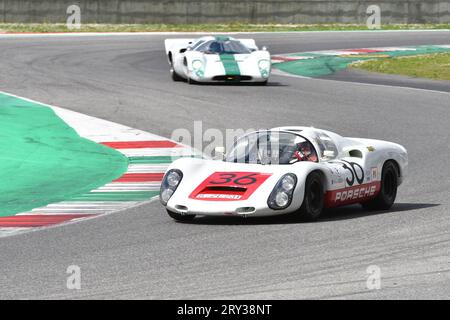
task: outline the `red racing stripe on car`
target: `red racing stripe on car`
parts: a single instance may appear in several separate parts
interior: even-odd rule
[[[0,227],[39,227],[57,224],[79,218],[90,216],[96,216],[91,214],[63,214],[41,215],[37,214],[35,215],[20,215],[4,217],[0,217]]]
[[[325,198],[325,207],[335,207],[348,204],[355,203],[364,202],[372,199],[377,196],[381,188],[381,181],[375,181],[375,182],[344,188],[336,190],[332,190],[327,192]]]
[[[102,142],[100,143],[104,145],[114,149],[128,149],[149,148],[174,148],[179,147],[181,146],[172,141],[166,140],[152,140],[150,141],[122,141],[106,142]]]
[[[164,175],[164,173],[126,173],[121,177],[113,181],[114,182],[157,182],[161,181]]]
[[[269,173],[249,172],[215,172],[208,177],[198,186],[195,189],[189,196],[191,199],[207,201],[229,201],[246,200],[273,174]]]

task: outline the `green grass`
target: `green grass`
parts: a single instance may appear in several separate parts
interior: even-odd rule
[[[241,23],[219,24],[82,24],[81,28],[70,30],[64,23],[54,24],[47,23],[37,24],[5,24],[0,24],[0,33],[16,32],[23,33],[36,32],[40,33],[55,32],[171,32],[180,32],[184,31],[189,32],[246,32],[303,31],[327,31],[334,30],[338,31],[351,30],[368,30],[366,25],[356,24],[247,24]],[[392,24],[382,26],[382,30],[405,30],[428,29],[446,29],[450,30],[450,24]]]
[[[361,69],[372,72],[403,75],[420,78],[427,78],[437,80],[445,80],[450,81],[450,53],[441,53],[437,54],[423,55],[392,58],[388,58],[377,60],[369,60],[352,64],[351,67]]]

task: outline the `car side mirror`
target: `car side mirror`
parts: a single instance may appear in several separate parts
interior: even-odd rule
[[[268,48],[265,46],[264,46],[260,49],[263,51],[268,51]]]
[[[187,51],[187,48],[184,48],[180,49],[179,53],[183,53]]]
[[[214,159],[217,160],[223,160],[225,155],[225,148],[222,146],[217,146],[219,147],[215,147],[214,152]]]

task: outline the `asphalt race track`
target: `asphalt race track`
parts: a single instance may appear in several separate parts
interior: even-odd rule
[[[0,239],[0,298],[344,298],[450,298],[450,218],[449,118],[450,95],[442,92],[329,80],[273,76],[268,86],[191,85],[171,82],[164,53],[162,35],[140,36],[55,37],[0,39],[0,84],[1,90],[123,124],[167,137],[177,128],[193,129],[193,120],[203,120],[203,129],[265,128],[283,125],[310,125],[334,131],[346,136],[367,137],[398,142],[408,148],[410,160],[409,176],[400,188],[396,204],[390,212],[365,213],[358,205],[328,212],[323,219],[315,223],[290,222],[282,218],[256,219],[223,219],[201,218],[190,224],[177,223],[171,220],[157,201],[129,210],[86,221]],[[365,32],[269,34],[250,35],[261,45],[267,45],[273,54],[317,50],[450,43],[450,32]],[[68,265],[80,265],[82,274],[82,290],[68,290],[66,286]],[[371,264],[381,267],[381,290],[367,290],[367,269]]]

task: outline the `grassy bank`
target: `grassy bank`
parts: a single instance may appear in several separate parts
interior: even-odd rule
[[[406,57],[390,58],[375,60],[370,60],[353,64],[351,67],[366,70],[366,71],[402,75],[421,78],[427,78],[437,80],[445,80],[450,81],[450,53],[438,53],[440,54],[423,55]]]
[[[334,30],[338,31],[353,30],[368,30],[366,25],[352,24],[315,24],[311,25],[305,24],[244,24],[240,23],[222,24],[83,24],[80,29],[69,30],[65,24],[44,24],[0,24],[0,33],[24,33],[35,32],[39,33],[56,32],[172,32],[251,32],[272,32],[276,31],[280,32],[289,31],[327,31]],[[445,29],[450,30],[450,24],[394,24],[390,25],[383,25],[381,30],[406,30],[429,29]]]

